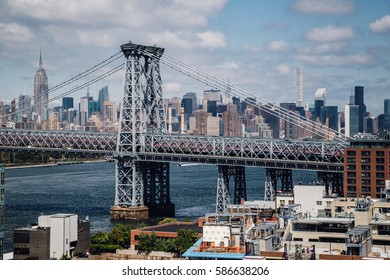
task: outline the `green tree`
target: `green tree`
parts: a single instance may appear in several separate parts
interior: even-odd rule
[[[110,243],[117,245],[123,248],[128,248],[130,243],[130,232],[132,228],[130,224],[125,224],[117,223],[108,235],[110,240]]]
[[[157,223],[160,225],[166,224],[174,222],[178,221],[177,220],[176,218],[172,218],[168,217],[169,218],[166,218],[162,220],[159,222]]]
[[[199,239],[198,234],[196,231],[189,229],[179,229],[177,232],[177,237],[175,238],[175,242],[176,248],[178,252],[184,252],[188,249]]]
[[[149,253],[152,251],[156,251],[163,247],[161,242],[154,232],[151,234],[149,234],[141,233],[139,237],[138,249],[142,251],[145,251]]]

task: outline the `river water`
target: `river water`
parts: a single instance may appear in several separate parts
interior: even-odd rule
[[[93,163],[13,169],[5,169],[5,208],[4,241],[4,252],[12,252],[12,231],[16,228],[26,226],[37,221],[38,216],[60,213],[76,213],[81,220],[88,216],[91,223],[91,232],[109,231],[115,222],[110,220],[109,211],[114,202],[115,184],[115,164],[110,162]],[[216,194],[218,173],[217,166],[209,165],[200,165],[178,166],[172,162],[170,172],[171,201],[176,205],[176,218],[190,218],[194,219],[207,213],[215,211]],[[264,197],[265,170],[261,168],[247,167],[246,172],[247,190],[248,200],[258,200]],[[316,173],[308,171],[293,171],[293,178],[294,182],[302,181],[307,183],[316,180]]]

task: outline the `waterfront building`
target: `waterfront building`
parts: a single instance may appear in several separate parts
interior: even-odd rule
[[[49,95],[48,88],[48,78],[46,72],[43,68],[42,59],[42,55],[40,52],[39,64],[39,68],[36,72],[36,74],[34,80],[34,112],[41,116],[41,120],[47,120],[47,116],[43,116],[44,112],[47,112]],[[43,109],[45,108],[46,110]]]
[[[14,230],[13,237],[13,260],[35,259],[39,260],[58,259],[65,257],[70,257],[78,253],[84,253],[89,250],[90,240],[90,223],[88,220],[82,221],[78,221],[78,215],[74,214],[56,214],[52,215],[44,215],[38,217],[38,222],[35,226],[18,228]]]
[[[382,140],[367,140],[361,139],[351,141],[350,146],[344,149],[344,194],[348,197],[363,197],[382,198],[384,197],[385,181],[390,179],[390,141]]]
[[[0,260],[4,259],[3,258],[4,252],[4,225],[5,197],[5,190],[4,185],[5,181],[4,174],[5,176],[3,167],[0,166]]]
[[[165,240],[170,239],[175,239],[177,236],[177,232],[179,229],[192,230],[196,231],[198,233],[199,239],[202,235],[202,225],[203,227],[202,219],[199,219],[198,222],[177,222],[177,221],[170,223],[159,225],[150,226],[131,230],[130,242],[132,250],[137,250],[139,242],[139,235],[144,234],[151,235],[153,232],[157,237]]]

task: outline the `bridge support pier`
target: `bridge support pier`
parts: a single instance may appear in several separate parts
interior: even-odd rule
[[[325,191],[327,195],[336,194],[340,197],[344,196],[343,183],[343,173],[329,172],[318,171],[317,174],[318,180],[324,184],[325,186]]]
[[[281,181],[281,191],[284,192],[293,192],[292,170],[288,169],[280,169],[266,168],[266,173],[265,192],[264,199],[267,201],[273,201],[275,197],[275,193],[276,193],[278,189],[277,186],[278,179],[282,180]]]
[[[245,171],[245,167],[239,166],[229,166],[219,165],[218,168],[217,196],[216,201],[216,213],[224,213],[227,207],[230,203],[230,195],[229,186],[230,178],[233,177],[234,179],[234,204],[240,204],[242,199],[245,200],[247,199],[246,184]]]
[[[170,195],[170,175],[169,162],[144,162],[143,165],[142,170],[144,186],[144,201],[145,205],[149,208],[149,215],[153,217],[175,217],[175,205],[171,202]]]

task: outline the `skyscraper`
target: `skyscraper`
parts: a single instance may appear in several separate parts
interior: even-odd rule
[[[345,106],[345,134],[347,137],[351,137],[358,133],[359,133],[359,106],[349,104]]]
[[[106,86],[99,90],[98,101],[98,110],[101,116],[103,115],[103,104],[105,101],[109,101],[109,97],[108,86]]]
[[[322,106],[320,112],[320,120],[322,124],[327,125],[328,125],[329,128],[337,131],[338,129],[338,107],[336,106]]]
[[[74,108],[73,97],[63,97],[62,102],[62,106],[64,110],[67,110],[71,108]]]
[[[303,71],[301,67],[296,67],[296,106],[298,107],[302,107],[304,106],[303,101]]]
[[[184,99],[191,99],[192,101],[192,112],[196,112],[194,111],[198,110],[197,97],[195,92],[189,92],[187,93],[183,96],[182,101],[182,103]]]
[[[384,102],[384,114],[389,115],[390,115],[390,99],[385,99]]]
[[[359,107],[359,132],[364,132],[364,116],[366,112],[366,107],[364,103],[364,87],[362,86],[355,86],[354,105],[360,106]]]
[[[41,116],[41,119],[47,119],[47,116],[43,116],[42,113],[48,111],[48,78],[45,71],[42,66],[42,55],[40,51],[39,65],[39,69],[36,72],[35,78],[34,81],[34,106],[35,110],[34,110],[37,114]]]

